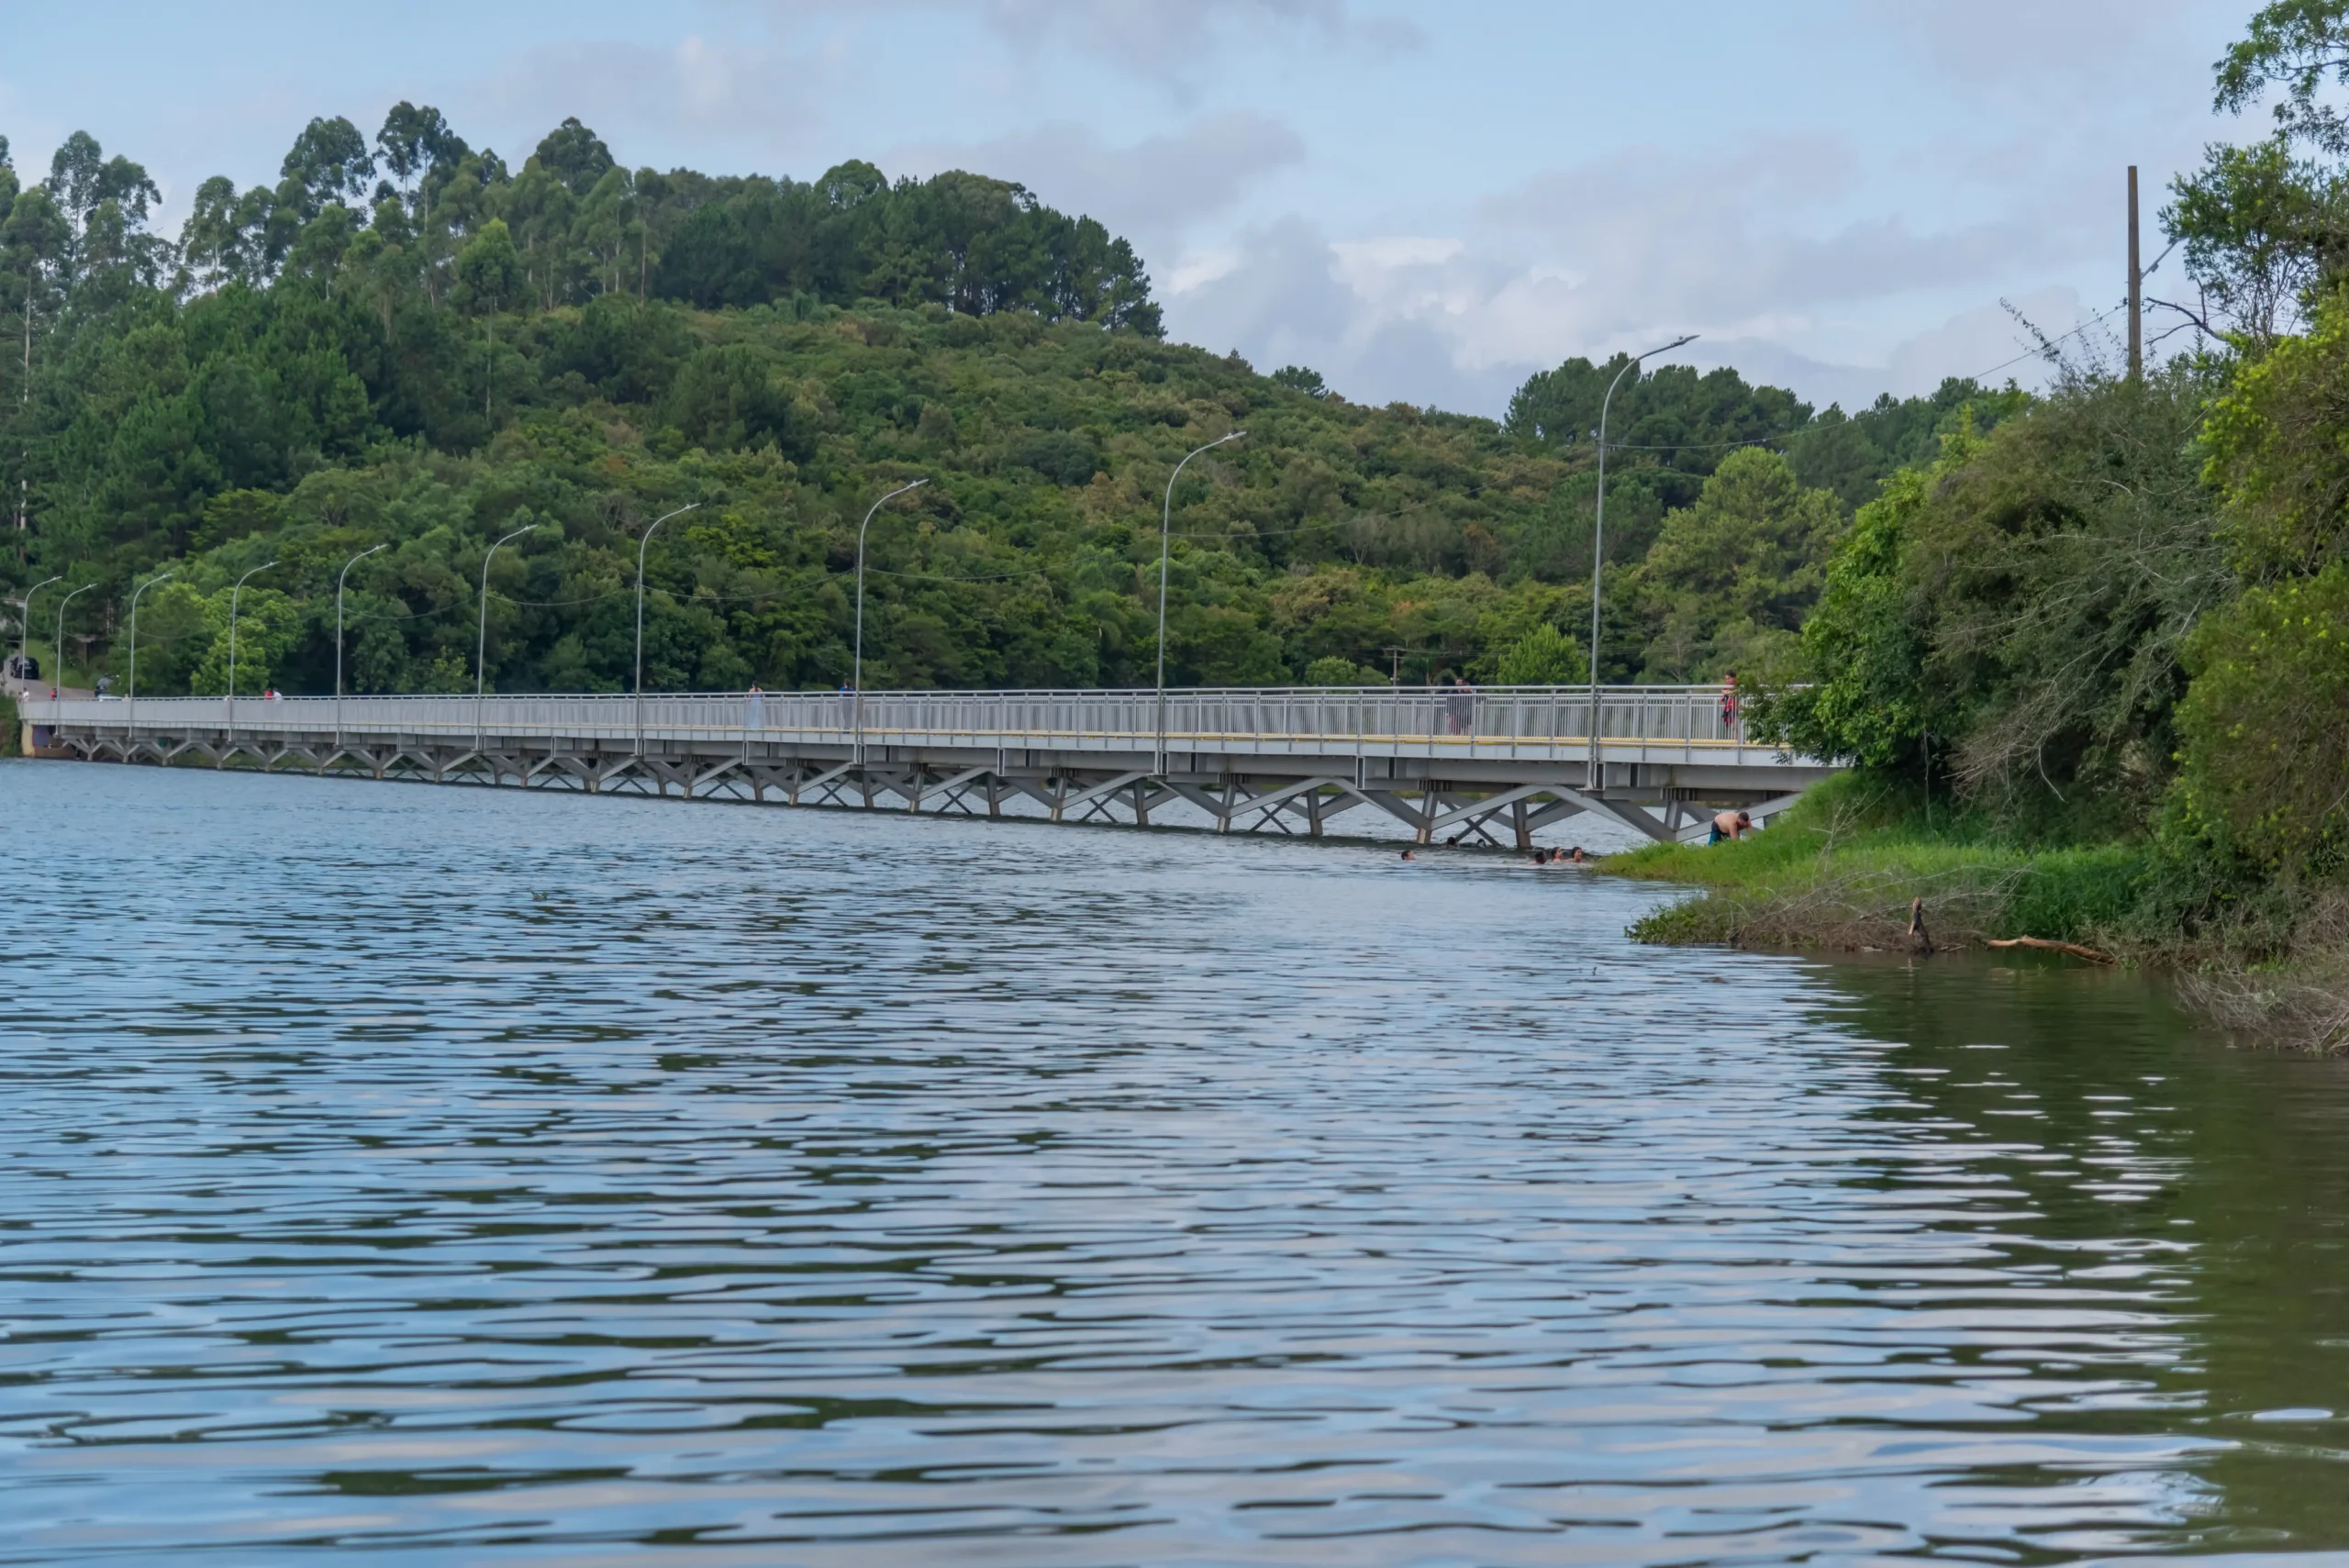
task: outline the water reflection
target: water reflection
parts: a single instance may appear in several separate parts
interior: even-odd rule
[[[2032,1215],[2034,1238],[2107,1261],[2061,1271],[2066,1280],[2114,1281],[2123,1292],[2158,1301],[2180,1344],[2174,1359],[2150,1363],[2143,1395],[2175,1413],[2167,1425],[2209,1445],[2190,1463],[2201,1497],[2187,1517],[2198,1538],[2246,1549],[2298,1544],[2340,1546],[2349,1535],[2339,1491],[2349,1384],[2343,1228],[2349,1218],[2343,1065],[2290,1056],[2218,1051],[2153,985],[2052,962],[1933,971],[1903,965],[1837,966],[1834,978],[1858,999],[1843,1015],[1860,1030],[1906,1042],[1897,1056],[1917,1085],[1916,1100],[1971,1149],[1998,1151]]]
[[[1619,933],[1657,891],[1477,859],[1398,863],[1390,851],[21,763],[0,782],[40,832],[13,846],[12,884],[53,872],[57,917],[28,927],[0,1123],[0,1562],[370,1546],[396,1559],[872,1562],[1845,1561],[1919,1553],[2046,1562],[2132,1549],[2349,1545],[2332,1452],[2349,1398],[2338,1302],[2344,1083],[2333,1066],[2223,1051],[2133,980],[2039,966],[1844,964],[1631,949]]]

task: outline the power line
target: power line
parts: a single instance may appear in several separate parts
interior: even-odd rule
[[[2099,325],[2126,307],[2124,301],[2058,337],[2043,340],[2040,345],[1994,367],[1969,378],[1978,383],[1987,377],[2029,359],[2046,356],[2055,346]]]

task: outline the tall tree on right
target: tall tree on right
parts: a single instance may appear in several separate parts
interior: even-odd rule
[[[2191,296],[2149,300],[2183,327],[2258,354],[2303,324],[2315,299],[2349,271],[2349,117],[2323,96],[2328,87],[2349,88],[2349,0],[2274,0],[2253,17],[2246,33],[2215,66],[2214,108],[2235,116],[2271,100],[2276,128],[2270,137],[2250,145],[2210,144],[2200,169],[2173,182],[2173,200],[2160,214],[2165,231],[2182,248]]]

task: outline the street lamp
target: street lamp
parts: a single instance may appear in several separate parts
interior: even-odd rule
[[[1586,792],[1597,794],[1601,788],[1599,671],[1601,586],[1605,491],[1606,427],[1612,395],[1625,375],[1648,358],[1665,353],[1696,340],[1697,334],[1687,334],[1667,344],[1627,361],[1611,382],[1602,401],[1601,417],[1598,430],[1598,494],[1594,539],[1591,636],[1589,649],[1590,698],[1588,751],[1585,784]]]
[[[52,687],[61,693],[64,668],[62,653],[62,629],[66,609],[72,598],[99,585],[94,581],[72,591],[61,600],[57,621],[56,655],[57,659],[58,677]]]
[[[243,583],[252,575],[274,566],[278,563],[273,561],[250,570],[239,578],[232,588],[227,706],[228,726],[228,740],[234,742],[234,710],[238,628],[239,622],[238,605]]]
[[[862,760],[862,629],[864,574],[864,550],[866,531],[873,517],[884,504],[929,483],[924,479],[915,481],[885,495],[874,502],[861,523],[858,539],[854,647],[852,682],[853,728],[852,760]]]
[[[634,673],[635,713],[635,754],[641,756],[643,731],[642,686],[643,605],[646,550],[654,530],[667,520],[697,508],[698,502],[676,509],[657,518],[648,526],[640,542],[640,559],[636,590],[636,624]]]
[[[338,577],[335,676],[335,717],[337,755],[341,752],[343,742],[342,701],[344,642],[344,587],[349,571],[360,561],[388,547],[388,540],[359,553],[347,562]]]
[[[128,676],[126,701],[126,728],[130,733],[127,745],[135,744],[135,719],[137,619],[139,600],[146,590],[176,574],[169,572],[160,574],[136,588],[130,602]],[[126,749],[126,761],[129,754]]]
[[[1158,615],[1156,673],[1156,771],[1163,774],[1166,764],[1165,673],[1166,618],[1171,527],[1171,499],[1174,486],[1184,466],[1194,458],[1219,446],[1245,436],[1245,430],[1235,430],[1186,454],[1175,466],[1167,484],[1163,512],[1161,575]]]
[[[40,588],[63,580],[63,574],[56,574],[28,588],[20,605],[21,617],[19,654],[28,652],[30,641],[30,612],[33,597]]]
[[[485,643],[487,581],[490,563],[497,548],[535,529],[537,523],[514,531],[494,542],[484,554],[482,574],[479,625],[477,639],[476,731],[476,755],[483,752],[483,702],[485,685]]]

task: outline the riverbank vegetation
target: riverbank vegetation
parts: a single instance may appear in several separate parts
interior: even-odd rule
[[[1704,887],[1708,895],[1659,909],[1633,929],[1644,941],[1779,947],[1823,946],[1852,951],[1910,951],[1912,909],[1932,944],[1952,949],[2022,937],[2074,942],[2109,941],[2132,914],[2152,859],[2145,846],[2118,841],[2064,845],[2026,844],[1990,830],[1979,816],[1929,812],[1921,796],[1876,774],[1854,772],[1820,785],[1760,835],[1715,846],[1653,845],[1608,861],[1609,871]]]
[[[2322,95],[2349,82],[2349,3],[2296,3],[2266,9],[2221,67],[2220,103],[2239,107],[2282,89],[2281,129],[2262,150],[2215,149],[2163,215],[2198,284],[2189,350],[2142,374],[2070,356],[2050,391],[1985,431],[1961,421],[1933,459],[1893,476],[1835,544],[1790,666],[1752,694],[1750,724],[1756,736],[1854,767],[1757,840],[1700,851],[1661,848],[1624,858],[1622,870],[1704,885],[1707,895],[1645,921],[1645,939],[1892,948],[1904,942],[1912,906],[1945,945],[2032,936],[2175,967],[2206,1004],[2243,1029],[2324,1049],[2349,1045],[2349,467],[2342,437],[2349,396],[2349,266],[2333,217],[2349,198],[2349,137]]]

